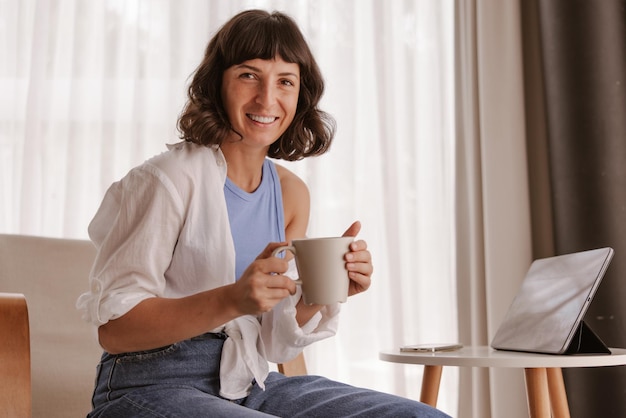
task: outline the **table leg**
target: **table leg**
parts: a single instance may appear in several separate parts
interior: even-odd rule
[[[436,407],[442,371],[442,366],[436,365],[425,365],[424,370],[420,397],[420,401],[429,405]]]
[[[551,414],[550,409],[550,401],[548,387],[547,373],[545,368],[527,368],[525,371],[525,375],[529,412],[531,418],[550,418]]]
[[[561,368],[546,368],[547,373],[548,387],[553,416],[556,418],[570,418],[570,413],[568,405],[563,376]]]

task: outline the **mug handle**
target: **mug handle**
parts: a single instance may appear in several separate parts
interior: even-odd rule
[[[285,251],[289,251],[296,255],[296,250],[294,246],[289,245],[287,246],[281,246],[277,248],[272,252],[272,256],[275,257],[281,252]],[[301,279],[297,279],[293,281],[297,284],[302,285],[302,281]]]

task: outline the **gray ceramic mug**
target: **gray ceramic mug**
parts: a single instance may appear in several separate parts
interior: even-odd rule
[[[296,239],[288,246],[281,246],[273,251],[273,257],[283,251],[289,251],[294,254],[299,277],[296,283],[301,285],[305,304],[316,304],[327,305],[337,302],[343,302],[347,300],[350,281],[346,267],[345,254],[350,251],[349,246],[353,241],[353,237],[328,237],[326,238],[316,238]]]

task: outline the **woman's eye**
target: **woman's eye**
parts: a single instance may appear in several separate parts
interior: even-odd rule
[[[293,86],[296,84],[292,81],[287,79],[285,79],[281,81],[281,85],[282,84],[286,86]]]
[[[255,76],[251,73],[242,73],[240,76],[240,78],[247,79],[253,79],[254,77]]]

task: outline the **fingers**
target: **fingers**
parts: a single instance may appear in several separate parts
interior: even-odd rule
[[[296,284],[293,280],[286,276],[275,274],[270,276],[266,278],[264,285],[266,287],[269,289],[283,289],[287,290],[291,294],[295,294],[296,290]]]
[[[350,278],[350,282],[348,295],[352,296],[365,291],[371,286],[371,276],[358,273],[354,272],[349,273]]]
[[[366,275],[370,275],[373,273],[372,258],[371,253],[367,249],[367,243],[361,239],[350,244],[350,252],[346,253],[345,258],[347,263],[346,268],[350,271],[357,272]]]
[[[286,242],[270,242],[265,248],[259,255],[256,259],[258,260],[262,259],[266,259],[272,257],[272,253],[278,248],[282,246],[286,246],[289,244]]]
[[[288,262],[282,259],[273,257],[262,259],[258,259],[253,262],[242,276],[242,280],[247,275],[246,279],[251,282],[251,286],[263,289],[286,289],[290,294],[294,294],[296,290],[296,285],[294,281],[288,277],[283,275],[288,269]]]
[[[294,282],[286,276],[278,275],[269,275],[271,276],[256,277],[251,280],[251,297],[258,301],[259,306],[264,306],[263,311],[269,310],[284,298],[294,294],[296,290],[296,286]]]
[[[371,276],[373,272],[373,267],[371,262],[347,262],[346,266],[350,280],[362,291],[366,290],[370,287],[371,283]]]
[[[350,244],[350,251],[345,255],[346,263],[346,267],[349,277],[351,280],[349,292],[350,296],[360,293],[368,289],[371,284],[371,276],[373,272],[372,258],[371,254],[367,249],[367,243],[363,240],[357,240]]]
[[[274,243],[267,246],[261,254],[244,272],[235,285],[238,289],[239,298],[239,307],[244,314],[258,315],[270,310],[283,299],[296,292],[296,285],[294,281],[281,274],[287,271],[288,265],[287,261],[276,257],[272,257],[271,253],[283,243]]]
[[[359,221],[355,221],[344,233],[342,236],[346,237],[349,236],[356,237],[360,231],[361,229],[361,224]]]
[[[368,245],[367,247],[367,242],[363,240],[356,240],[351,243],[350,244],[350,250],[352,254],[359,252],[366,252],[368,257],[371,259],[371,255],[370,257],[368,250],[367,252]]]
[[[284,276],[277,275],[267,276],[256,275],[249,278],[244,285],[241,281],[237,283],[241,289],[239,292],[241,309],[244,314],[258,315],[271,310],[275,306],[282,300],[296,292],[295,284],[292,280]]]

